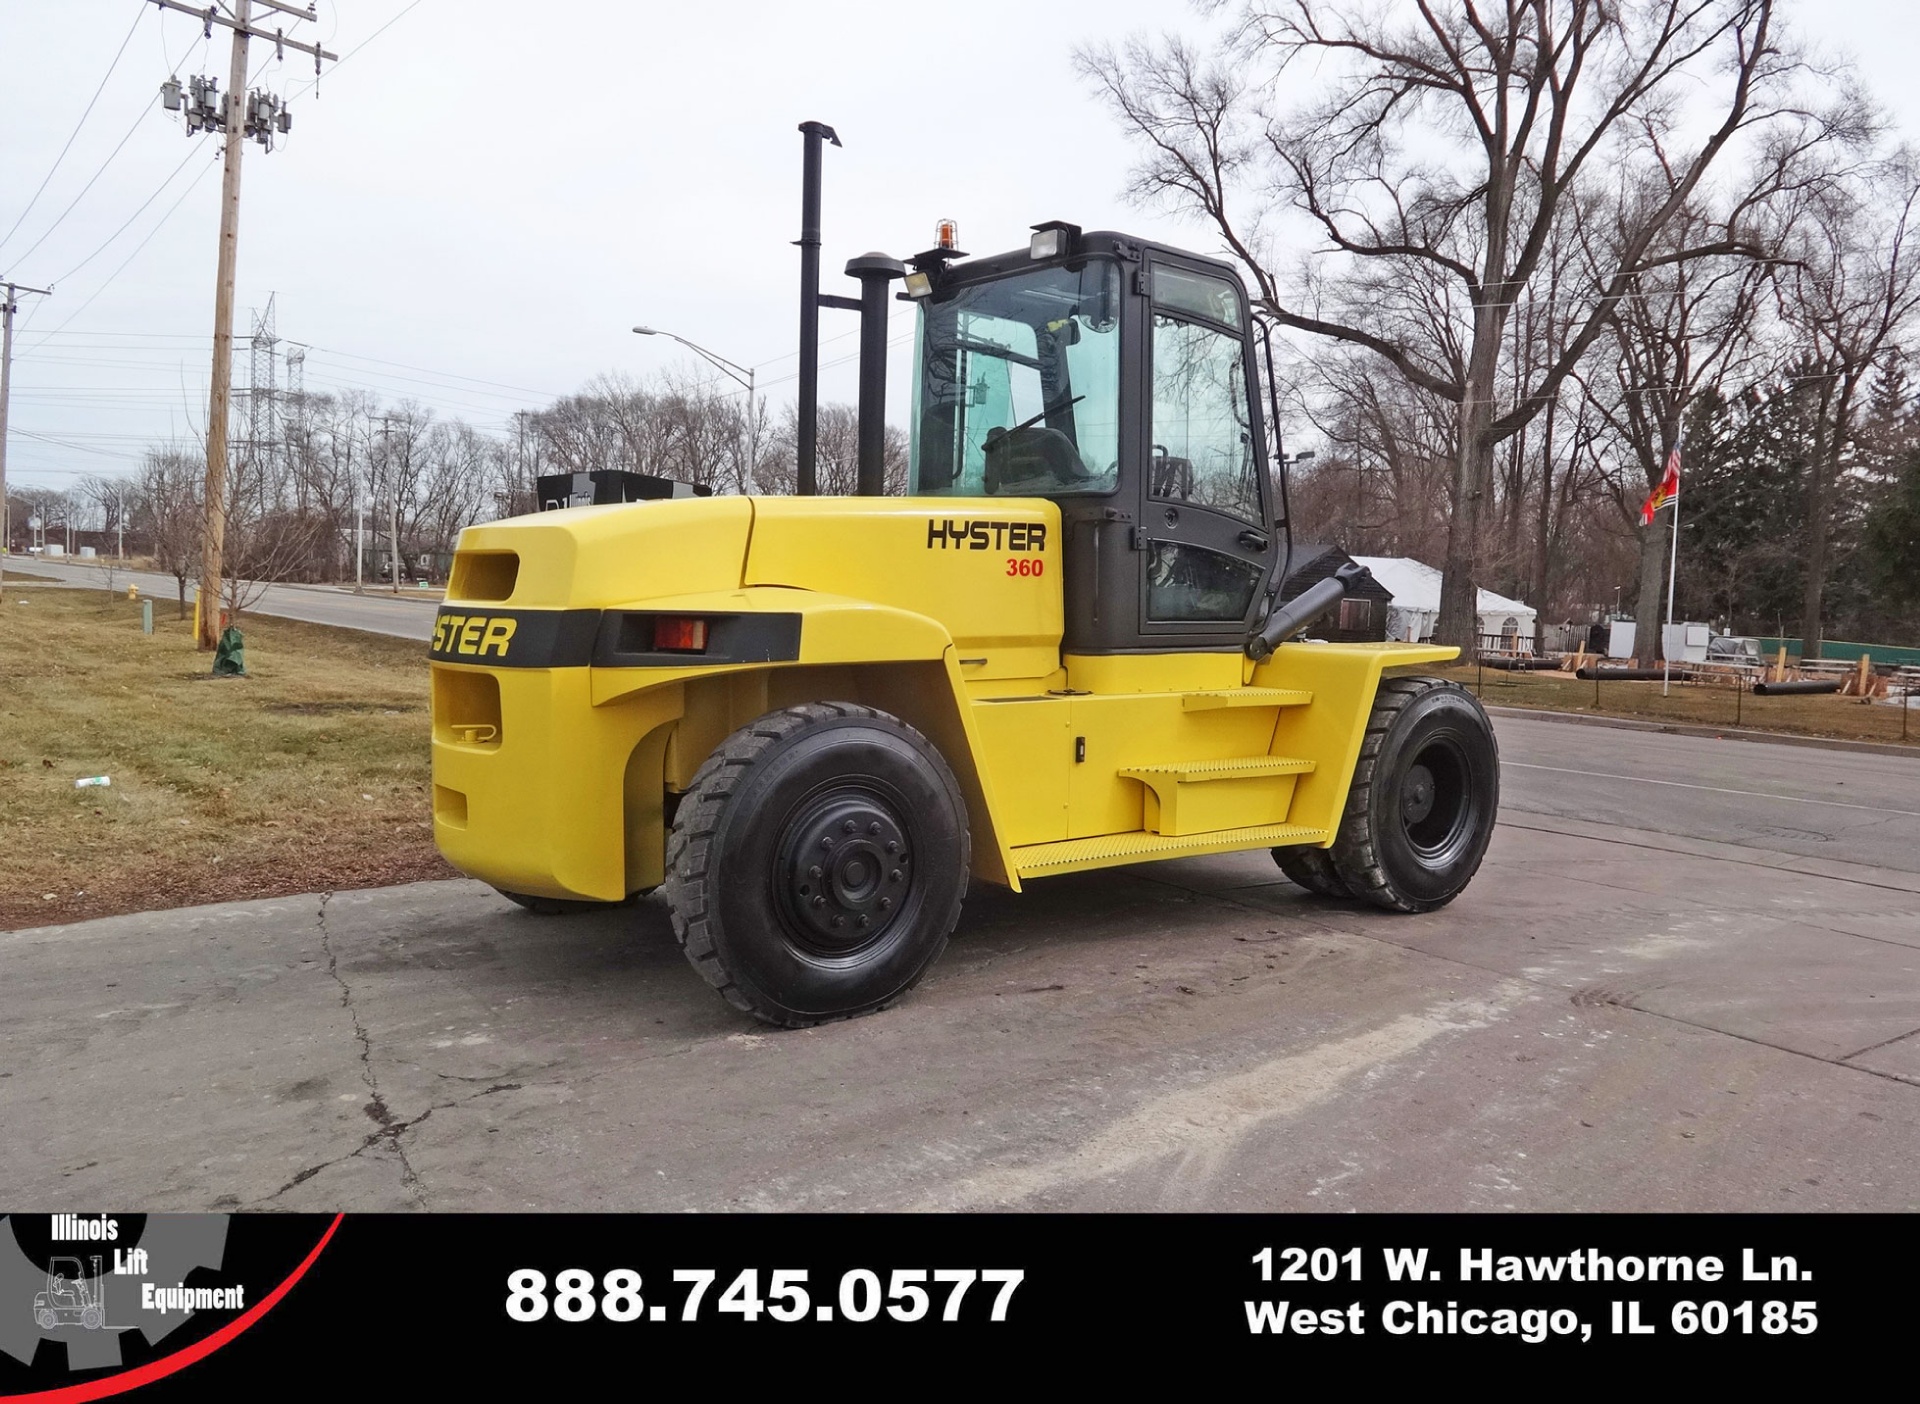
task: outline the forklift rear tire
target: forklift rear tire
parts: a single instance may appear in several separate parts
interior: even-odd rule
[[[57,1318],[54,1312],[48,1309],[42,1309],[35,1315],[36,1323],[43,1331],[55,1329]]]
[[[1350,899],[1353,895],[1335,866],[1330,852],[1320,847],[1274,847],[1272,854],[1283,875],[1296,884],[1319,896],[1338,899]]]
[[[650,888],[634,893],[623,903],[551,898],[522,894],[495,888],[499,894],[522,908],[541,916],[561,916],[609,910],[626,905],[654,890]]]
[[[1389,910],[1411,913],[1435,910],[1452,900],[1473,880],[1493,832],[1499,797],[1499,758],[1491,724],[1477,699],[1462,686],[1433,678],[1391,678],[1381,682],[1332,853],[1335,869],[1353,895]]]
[[[805,1027],[881,1009],[910,990],[941,954],[958,919],[971,863],[967,814],[960,788],[938,750],[920,733],[891,715],[853,703],[804,704],[768,714],[734,733],[703,764],[678,809],[668,846],[666,893],[675,933],[697,971],[735,1007],[776,1026]]]

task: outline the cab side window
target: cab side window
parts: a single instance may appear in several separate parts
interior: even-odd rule
[[[1156,311],[1152,331],[1153,404],[1150,494],[1157,499],[1189,503],[1257,523],[1261,514],[1241,340],[1234,335]]]
[[[1152,412],[1148,494],[1157,501],[1191,506],[1264,527],[1240,330],[1242,321],[1239,298],[1232,285],[1220,279],[1162,264],[1153,269],[1152,294],[1155,306],[1151,326]],[[1156,541],[1148,563],[1148,618],[1156,622],[1224,623],[1245,618],[1265,571],[1247,559],[1189,541]]]

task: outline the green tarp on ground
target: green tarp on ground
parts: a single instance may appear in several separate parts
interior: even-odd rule
[[[243,635],[237,627],[230,626],[223,631],[217,645],[212,671],[214,676],[246,676]]]

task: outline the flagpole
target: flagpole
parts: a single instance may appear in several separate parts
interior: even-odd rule
[[[1670,695],[1671,653],[1670,644],[1674,619],[1674,606],[1677,569],[1678,520],[1679,514],[1679,494],[1677,490],[1672,500],[1673,514],[1671,524],[1672,538],[1670,554],[1666,627],[1667,638],[1663,640],[1663,698]]]

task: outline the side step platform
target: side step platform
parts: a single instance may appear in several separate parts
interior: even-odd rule
[[[1141,861],[1287,845],[1324,845],[1331,837],[1327,830],[1283,823],[1239,828],[1182,836],[1134,832],[1016,847],[1012,852],[1021,879],[1044,877]]]
[[[1183,710],[1191,712],[1226,708],[1303,706],[1311,703],[1313,695],[1311,691],[1299,689],[1247,687],[1233,689],[1187,692],[1182,697]]]
[[[1315,769],[1313,761],[1270,755],[1123,768],[1117,773],[1123,778],[1140,781],[1145,788],[1143,830],[1165,836],[1193,836],[1222,829],[1283,822],[1288,816],[1296,778]]]

